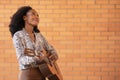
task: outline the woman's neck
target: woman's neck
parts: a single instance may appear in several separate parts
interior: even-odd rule
[[[29,34],[33,33],[33,26],[26,24],[25,27],[25,29],[28,33]]]

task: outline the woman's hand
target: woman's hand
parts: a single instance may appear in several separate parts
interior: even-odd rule
[[[56,61],[58,58],[56,54],[50,54],[50,56],[48,58],[52,61]]]
[[[34,56],[35,54],[34,50],[27,48],[25,48],[24,53],[25,54],[29,56]]]

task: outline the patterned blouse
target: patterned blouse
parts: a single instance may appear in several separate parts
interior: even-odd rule
[[[26,69],[30,67],[31,66],[26,66],[29,65],[36,65],[38,64],[36,63],[41,61],[36,58],[37,57],[32,56],[28,56],[24,54],[25,47],[26,48],[32,49],[36,51],[39,50],[43,50],[43,49],[47,51],[51,51],[49,53],[55,54],[58,59],[58,56],[56,51],[53,47],[53,46],[48,43],[44,36],[40,33],[34,33],[35,35],[35,42],[33,42],[26,30],[24,28],[21,30],[16,32],[13,37],[13,43],[15,48],[18,61],[19,65],[19,69],[21,70],[22,69]]]

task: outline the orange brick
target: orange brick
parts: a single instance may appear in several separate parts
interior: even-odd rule
[[[108,19],[106,18],[96,18],[95,21],[98,22],[108,22]]]
[[[111,9],[110,8],[109,13],[120,13],[120,10],[118,9]]]
[[[82,21],[80,22],[94,22],[95,20],[96,19],[89,18],[85,18],[80,20]]]
[[[115,32],[101,32],[101,34],[100,32],[101,36],[115,36]]]
[[[109,38],[106,36],[95,36],[95,40],[107,40]]]
[[[115,71],[115,68],[113,67],[104,67],[100,70],[102,71],[113,72]]]
[[[120,1],[118,0],[110,0],[110,4],[120,4]]]
[[[114,72],[110,72],[109,75],[110,73],[110,77],[111,75],[114,76],[119,76],[120,74],[120,72],[118,71]]]
[[[81,75],[86,75],[93,76],[94,74],[94,72],[88,71],[83,71],[82,70]]]
[[[88,14],[87,17],[90,18],[99,18],[103,16],[100,14]]]
[[[109,46],[110,49],[115,49],[116,50],[120,48],[120,46],[119,45],[115,45],[113,46]]]
[[[77,67],[72,69],[75,71],[86,71],[88,69],[85,67]]]
[[[87,13],[91,14],[94,14],[95,12],[95,10],[93,9],[83,9],[82,8],[81,13],[85,14],[85,13],[89,14]]]
[[[109,30],[110,31],[117,31],[115,32],[120,31],[120,27],[116,27],[118,26],[114,27],[110,27]]]
[[[99,52],[100,54],[101,50],[100,52],[99,50],[104,49],[108,49],[108,45],[103,44],[102,46],[101,43],[99,44],[94,44],[98,46],[93,47],[95,48],[93,49],[98,49]]]
[[[83,49],[79,50],[75,50],[72,52],[77,53],[85,53],[83,54],[87,53],[87,51]]]
[[[87,71],[98,72],[101,70],[100,67],[87,67]]]
[[[53,13],[53,10],[39,10],[41,15],[42,12],[42,14],[49,13],[47,14]]]
[[[101,80],[101,77],[99,76],[88,76],[88,80]]]
[[[74,77],[73,80],[78,80],[76,79],[81,80],[87,80],[87,77],[85,76],[76,76],[78,77]]]
[[[28,5],[32,4],[37,5],[39,4],[39,1],[35,0],[37,1],[33,1],[29,0],[30,1],[26,0],[25,2],[26,6],[28,3]]]
[[[11,3],[12,4],[24,4],[24,0],[19,1],[17,0],[12,1],[14,0],[12,0]],[[8,6],[9,6],[9,5],[8,4]]]
[[[94,37],[88,36],[82,36],[81,35],[80,40],[94,40]]]
[[[109,40],[120,40],[120,37],[116,36],[111,36],[110,35]]]
[[[3,4],[10,4],[11,1],[9,0],[3,0],[5,1],[1,1],[0,3]]]
[[[115,58],[115,62],[118,62],[119,64],[120,60],[119,58]]]
[[[76,5],[63,5],[58,7],[60,7],[60,9],[71,9]],[[56,7],[55,6],[55,8],[56,8]]]
[[[81,54],[81,57],[84,58],[93,58],[95,56],[92,54]]]
[[[95,0],[82,0],[81,3],[82,4],[95,4]]]
[[[102,44],[109,45],[114,45],[115,43],[115,41],[111,41],[105,40],[107,41],[101,41]]]
[[[72,1],[74,0],[70,0],[68,1],[67,2],[68,6],[69,4],[72,5],[74,4],[75,5],[79,4],[78,5],[82,2],[80,0]]]
[[[96,9],[100,8],[100,5],[91,5],[93,4],[89,5],[88,3],[88,9]]]
[[[109,12],[112,13],[107,9],[103,9],[99,8],[101,9],[97,9],[96,8],[95,13],[99,13],[104,14]]]
[[[104,18],[112,18],[116,17],[116,15],[112,13],[107,14],[107,13],[101,16]]]
[[[1,9],[0,12],[2,14],[6,14],[11,13],[10,9]],[[1,21],[5,19],[3,18],[2,18]]]
[[[66,21],[66,19],[63,19],[63,20],[61,19],[61,20],[57,20],[56,18],[57,22],[63,22],[63,23],[60,23],[62,29],[62,27],[64,27],[65,26],[73,27],[75,25],[71,23],[64,23]],[[56,21],[55,21],[56,22]]]
[[[108,76],[110,74],[107,72],[95,72],[95,76]]]
[[[115,33],[117,36],[120,35],[120,32],[118,32],[116,31]]]
[[[58,19],[56,18],[52,21],[56,23],[61,23],[61,27],[63,25],[65,25],[68,23],[65,24],[64,22],[67,22],[67,19],[65,18],[60,18]],[[74,24],[69,24],[66,26],[72,25]],[[62,24],[63,22],[64,24]]]
[[[93,67],[94,65],[94,63],[91,63],[87,62],[85,63],[81,63],[81,66],[84,67]]]
[[[81,63],[75,63],[71,62],[66,64],[68,65],[66,66],[77,67],[78,66],[79,68],[80,64]]]
[[[88,36],[100,36],[100,32],[88,32]]]
[[[115,76],[116,80],[119,80],[120,78],[118,75],[116,78]]]
[[[104,76],[103,75],[102,80],[114,80],[117,79],[113,76]]]
[[[100,62],[98,63],[94,63],[94,66],[99,67],[107,67],[108,65],[108,63],[104,63]]]
[[[86,62],[86,59],[85,58],[81,58],[79,59],[78,57],[77,59],[73,59],[74,62],[78,62],[78,63],[82,62]]]
[[[120,20],[119,18],[113,18],[108,20],[110,21],[108,22],[119,22]]]
[[[59,32],[47,32],[47,34],[46,32],[47,36],[59,36],[60,35]]]
[[[80,54],[76,54],[72,55],[74,54],[70,54],[65,56],[67,57],[65,58],[80,58],[81,55]]]
[[[119,3],[117,6],[116,4],[116,8],[120,8],[120,7]]]
[[[65,11],[72,14],[81,13],[81,10],[77,9],[71,9],[67,11]]]
[[[108,49],[106,50],[101,50],[101,53],[114,53],[114,49]]]
[[[87,4],[85,5],[86,4],[83,4],[79,5],[74,5],[74,8],[77,9],[87,9]]]
[[[94,27],[93,27],[81,26],[81,30],[84,34],[84,31],[92,31],[90,32],[94,31]]]
[[[74,15],[70,14],[61,14],[60,17],[67,18],[73,18]],[[52,15],[53,15],[53,14],[52,13]]]
[[[78,18],[87,18],[87,14],[75,14],[77,15],[73,15],[73,17]]]
[[[74,28],[70,27],[65,30],[67,31],[72,31],[70,32],[74,31],[73,35],[75,34],[79,34],[74,36],[78,36],[79,35],[80,27],[76,27]],[[75,31],[76,31],[76,32],[75,33]]]
[[[67,19],[67,22],[80,22],[82,20],[80,18],[77,18],[73,19]]]
[[[61,32],[60,35],[63,36],[73,36],[73,32]]]
[[[89,62],[94,62],[95,63],[96,62],[100,62],[100,58],[86,58],[88,59],[85,61]]]
[[[99,1],[101,0],[96,0],[96,4],[108,4],[109,2],[109,0],[103,0]]]
[[[110,9],[115,8],[115,5],[101,5],[101,8],[105,8]]]
[[[63,13],[67,13],[67,11],[65,10],[58,10],[54,9],[53,12],[54,13],[60,13],[58,14]]]
[[[54,0],[52,1],[54,5],[59,5],[63,4],[64,5],[65,4],[66,6],[67,2],[66,0],[60,0],[62,1],[56,0]]]
[[[118,66],[116,67],[120,67],[120,64],[118,63],[111,63],[113,62],[109,63],[109,66],[113,67]]]
[[[89,49],[90,51],[88,52],[93,54],[96,53],[96,54],[101,53],[100,49],[96,49],[92,48],[93,49]]]
[[[120,69],[119,67],[118,67],[116,67],[116,71],[118,71],[119,73]]]
[[[98,25],[102,27],[95,27],[95,31],[108,31],[108,28],[104,26],[107,26],[105,25],[100,25],[102,24]]]

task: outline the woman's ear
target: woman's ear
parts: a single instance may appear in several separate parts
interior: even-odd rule
[[[27,19],[27,17],[25,16],[23,16],[23,20],[26,21]]]

